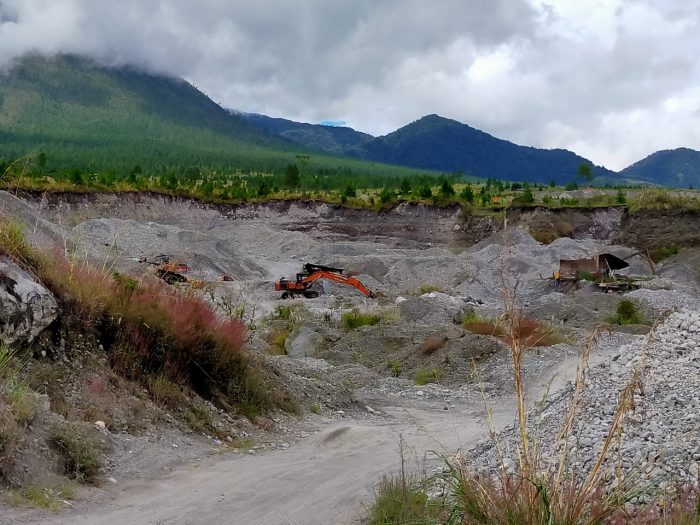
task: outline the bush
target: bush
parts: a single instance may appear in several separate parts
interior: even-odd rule
[[[364,313],[354,310],[350,312],[346,312],[342,314],[342,320],[343,326],[346,331],[352,330],[364,326],[372,326],[377,324],[381,321],[381,317],[379,315],[370,313]]]
[[[415,376],[415,383],[420,386],[439,381],[443,374],[443,371],[437,368],[433,368],[429,369],[420,369],[416,371]]]
[[[66,475],[81,482],[93,481],[97,475],[102,464],[103,453],[100,447],[96,442],[87,432],[85,428],[76,423],[63,423],[53,426],[50,430],[51,440],[64,457],[64,470]]]
[[[635,303],[626,299],[622,299],[618,305],[616,311],[616,315],[611,320],[612,323],[620,325],[644,324],[644,320]]]
[[[10,396],[12,411],[18,424],[22,425],[26,425],[32,422],[36,414],[36,400],[32,391],[24,385],[20,385],[13,388]]]

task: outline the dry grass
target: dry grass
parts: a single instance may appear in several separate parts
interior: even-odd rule
[[[420,346],[420,351],[423,355],[428,356],[432,355],[443,347],[447,341],[447,337],[436,337],[426,338]]]

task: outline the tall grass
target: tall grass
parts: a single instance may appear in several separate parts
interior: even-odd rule
[[[114,275],[88,262],[66,257],[61,253],[39,253],[27,245],[12,222],[0,220],[0,248],[13,257],[34,274],[57,295],[62,304],[64,316],[98,333],[116,371],[131,379],[146,382],[149,377],[162,376],[172,381],[185,384],[207,399],[239,403],[244,402],[262,408],[274,402],[285,408],[293,408],[293,401],[273,386],[243,349],[247,329],[239,319],[219,317],[196,292],[176,289],[155,278],[137,281],[120,275]]]

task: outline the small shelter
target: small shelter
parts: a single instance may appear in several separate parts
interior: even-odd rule
[[[561,279],[576,280],[580,278],[582,274],[590,274],[598,276],[607,276],[612,274],[616,271],[629,267],[629,263],[622,259],[610,253],[603,253],[593,257],[571,260],[560,259],[560,267],[559,272]]]

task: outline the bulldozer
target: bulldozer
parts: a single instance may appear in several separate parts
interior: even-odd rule
[[[312,288],[314,284],[323,279],[354,287],[363,294],[371,299],[377,297],[376,293],[370,290],[355,277],[344,275],[345,270],[343,269],[320,265],[318,264],[307,263],[303,265],[303,271],[297,274],[295,280],[290,280],[283,277],[279,281],[275,283],[275,290],[283,292],[281,298],[285,299],[297,296],[302,296],[306,298],[314,298],[319,296],[319,291]]]

